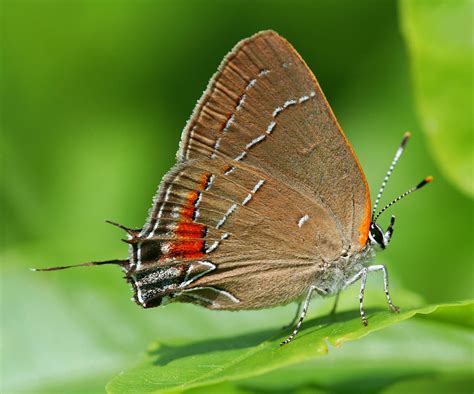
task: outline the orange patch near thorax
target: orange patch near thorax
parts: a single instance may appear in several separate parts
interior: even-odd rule
[[[210,174],[206,172],[200,177],[199,190],[193,190],[188,193],[185,199],[185,202],[179,213],[179,218],[173,233],[177,240],[169,243],[169,248],[166,254],[161,257],[161,260],[172,258],[184,259],[189,260],[202,258],[205,254],[204,250],[205,242],[202,238],[205,236],[206,230],[204,224],[194,223],[194,219],[197,208],[197,203],[201,193],[205,190],[209,180]]]
[[[367,242],[372,217],[371,216],[371,205],[370,198],[367,198],[365,207],[364,212],[364,217],[358,230],[359,230],[359,242],[361,246],[365,246]]]

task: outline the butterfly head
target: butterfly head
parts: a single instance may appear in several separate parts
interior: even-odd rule
[[[386,231],[383,230],[381,226],[374,222],[371,223],[369,231],[369,238],[371,245],[377,246],[383,250],[389,245],[393,232],[393,227],[396,218],[392,215],[390,223]]]

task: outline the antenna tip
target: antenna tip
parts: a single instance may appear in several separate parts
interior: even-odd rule
[[[408,141],[411,136],[411,133],[409,132],[405,132],[403,138],[402,142],[401,143],[401,147],[402,149],[405,148],[406,145]]]
[[[29,268],[30,271],[36,272],[39,270],[36,268]]]
[[[415,189],[419,189],[432,181],[433,177],[432,176],[428,176],[422,180],[416,187]]]

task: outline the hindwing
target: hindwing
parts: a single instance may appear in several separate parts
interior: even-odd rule
[[[291,301],[303,291],[324,261],[330,261],[337,257],[344,246],[340,236],[340,224],[323,205],[301,187],[295,188],[266,173],[243,163],[237,163],[235,171],[227,175],[228,161],[218,159],[213,160],[191,160],[176,167],[166,176],[160,187],[164,189],[164,196],[153,210],[147,228],[132,244],[132,256],[130,277],[136,289],[146,289],[147,293],[139,295],[137,301],[144,306],[157,306],[158,298],[167,297],[196,301],[195,294],[204,292],[208,308],[252,308],[273,303],[279,304]],[[219,291],[227,291],[231,297]]]

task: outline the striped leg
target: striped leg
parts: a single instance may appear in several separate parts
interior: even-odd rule
[[[389,292],[388,274],[385,265],[374,265],[364,268],[352,278],[346,282],[345,287],[349,286],[361,278],[361,283],[359,295],[360,316],[364,325],[367,326],[368,322],[366,318],[365,313],[363,306],[365,288],[367,276],[367,273],[370,272],[381,270],[383,271],[384,279],[384,287],[387,300],[389,307],[392,312],[399,312],[399,308],[392,304],[391,298]]]
[[[313,291],[317,290],[316,286],[311,286],[309,290],[308,291],[300,316],[295,328],[289,337],[282,342],[281,341],[280,346],[284,345],[288,343],[294,339],[297,334],[306,315]]]
[[[288,329],[294,326],[297,322],[300,315],[300,310],[303,303],[302,301],[299,301],[297,305],[296,313],[290,322],[290,323],[282,327],[283,330]]]
[[[361,284],[359,294],[359,302],[360,316],[365,327],[366,326],[368,325],[367,317],[366,319],[363,303],[364,295],[367,276],[368,269],[364,268],[361,272]]]
[[[390,311],[398,313],[399,312],[399,308],[393,304],[392,303],[389,291],[388,273],[386,267],[383,265],[374,265],[369,267],[368,266],[369,271],[373,271],[382,270],[383,272],[384,287],[385,293],[389,307]]]
[[[363,305],[363,301],[365,288],[366,278],[368,270],[368,268],[364,268],[360,271],[345,283],[344,288],[345,288],[351,285],[360,279],[361,279],[361,285],[359,295],[360,316],[364,325],[367,325],[367,319],[366,319],[364,310]]]

